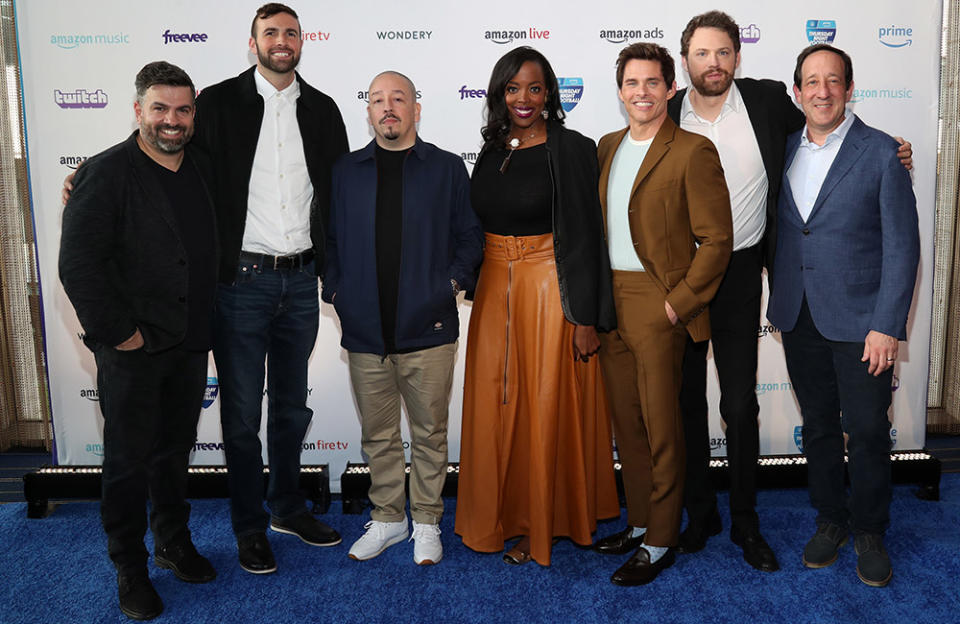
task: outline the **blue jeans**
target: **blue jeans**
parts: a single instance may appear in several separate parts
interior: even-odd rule
[[[299,486],[301,444],[312,418],[312,411],[306,406],[308,361],[317,337],[319,318],[318,283],[313,261],[296,269],[276,270],[241,261],[234,284],[218,284],[213,349],[220,384],[221,418],[231,500],[231,515],[234,532],[238,537],[266,531],[271,514],[282,521],[306,511],[305,500]],[[266,362],[267,376],[267,454],[270,470],[266,493],[270,514],[264,509],[262,446],[259,438]]]

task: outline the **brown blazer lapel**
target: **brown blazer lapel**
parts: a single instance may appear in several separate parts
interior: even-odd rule
[[[672,141],[674,137],[676,126],[668,116],[658,131],[637,173],[631,192],[631,200],[634,198],[641,183],[666,154],[669,150],[669,145]]]

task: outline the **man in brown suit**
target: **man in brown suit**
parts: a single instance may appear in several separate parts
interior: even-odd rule
[[[729,197],[718,153],[710,140],[679,128],[667,116],[667,101],[676,93],[674,63],[667,49],[652,43],[636,43],[622,50],[617,62],[618,90],[629,120],[629,127],[604,136],[599,143],[600,191],[612,267],[618,330],[602,336],[601,362],[608,389],[627,502],[628,528],[597,542],[597,551],[622,554],[637,546],[635,554],[611,576],[616,585],[640,585],[652,581],[660,571],[673,563],[681,518],[684,469],[684,444],[678,400],[682,357],[687,333],[697,342],[711,337],[707,306],[719,286],[732,250],[732,227]]]

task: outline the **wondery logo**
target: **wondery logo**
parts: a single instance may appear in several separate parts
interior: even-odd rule
[[[357,90],[357,99],[362,100],[369,103],[369,90]],[[422,98],[422,91],[418,89],[416,92],[416,97],[418,100]]]
[[[740,28],[740,39],[741,43],[757,43],[760,39],[761,33],[759,28],[754,24],[752,23],[748,26]]]
[[[79,391],[80,398],[84,398],[90,401],[99,402],[99,394],[97,388],[86,388]]]
[[[878,30],[878,39],[880,43],[888,47],[895,48],[899,48],[912,45],[913,30],[912,27],[900,27],[892,25],[888,27],[880,27]]]
[[[130,43],[130,36],[121,32],[114,34],[52,34],[50,37],[51,44],[63,49],[75,49],[83,45],[121,45]]]
[[[484,38],[494,43],[503,45],[511,43],[517,39],[550,39],[550,30],[539,30],[535,27],[531,26],[524,30],[500,30],[484,31]]]
[[[833,42],[836,36],[837,28],[835,20],[806,20],[806,33],[808,41],[812,44],[828,44]]]
[[[879,89],[862,89],[854,88],[850,103],[856,103],[868,100],[908,100],[913,99],[913,89],[907,88]]]
[[[429,40],[432,36],[432,31],[426,31],[403,30],[399,31],[376,31],[377,38],[381,40]]]
[[[54,94],[55,103],[61,108],[106,108],[108,101],[107,95],[101,88],[91,93],[84,89],[79,89],[72,92],[65,92],[55,89]]]
[[[622,44],[632,40],[637,40],[664,39],[664,33],[663,29],[658,27],[650,29],[603,29],[599,31],[599,38],[615,44]]]
[[[470,89],[464,84],[459,90],[460,98],[461,100],[469,98],[472,99],[481,99],[486,97],[486,89]]]
[[[582,96],[584,88],[583,83],[583,79],[578,77],[566,78],[562,77],[558,79],[561,106],[565,112],[570,112],[579,102]]]
[[[171,33],[168,28],[163,34],[164,45],[171,43],[204,43],[207,41],[208,35],[204,33],[181,34]]]
[[[216,399],[218,395],[218,379],[215,377],[207,377],[207,383],[205,389],[204,397],[202,403],[202,407],[205,409],[210,407]]]
[[[59,156],[59,164],[67,167],[73,170],[76,170],[82,162],[89,158],[86,156]],[[78,337],[83,341],[83,334],[78,332]]]

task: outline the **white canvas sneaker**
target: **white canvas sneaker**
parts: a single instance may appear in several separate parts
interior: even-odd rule
[[[438,563],[442,559],[443,553],[442,544],[440,538],[441,531],[438,525],[432,524],[423,524],[413,521],[413,534],[411,538],[414,542],[414,561],[419,565],[429,565]]]
[[[368,560],[377,556],[390,546],[406,539],[409,533],[406,518],[397,522],[384,522],[372,520],[365,525],[366,532],[350,548],[348,556],[355,560]]]

